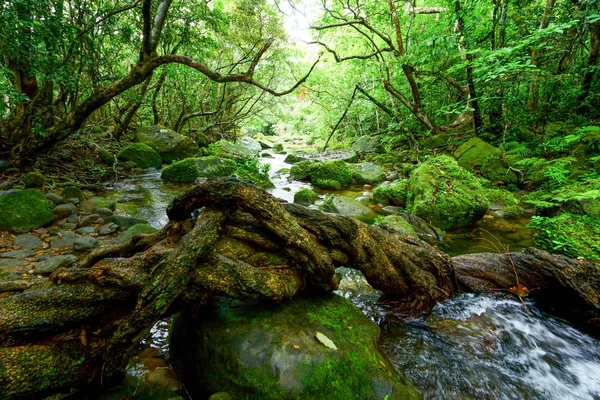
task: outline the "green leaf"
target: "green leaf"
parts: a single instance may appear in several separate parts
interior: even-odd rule
[[[319,332],[316,332],[315,337],[318,341],[326,347],[333,350],[339,350],[336,346],[333,341],[323,334]]]

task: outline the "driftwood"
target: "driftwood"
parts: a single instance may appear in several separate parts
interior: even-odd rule
[[[72,268],[61,268],[48,277],[19,278],[0,282],[0,399],[37,397],[70,388],[91,385],[110,387],[119,383],[127,360],[156,321],[181,309],[185,304],[202,303],[214,296],[279,301],[292,297],[300,291],[327,292],[337,287],[336,267],[344,266],[361,270],[370,284],[398,302],[407,314],[428,311],[437,302],[455,295],[460,289],[471,290],[497,286],[508,288],[514,285],[512,268],[501,270],[507,280],[497,280],[498,265],[506,265],[506,256],[486,254],[452,259],[423,241],[364,224],[354,219],[307,209],[302,206],[280,202],[260,188],[233,180],[216,180],[193,188],[173,201],[167,211],[170,222],[157,234],[134,237],[129,243],[97,249]],[[519,275],[525,283],[529,265],[539,265],[544,272],[540,278],[549,287],[567,287],[588,312],[597,310],[600,278],[594,263],[569,260],[538,251],[531,259],[523,258]],[[577,278],[569,279],[572,265],[577,265]],[[583,285],[587,272],[593,278]],[[488,271],[477,275],[478,268]]]

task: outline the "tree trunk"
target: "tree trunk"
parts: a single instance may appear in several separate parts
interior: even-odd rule
[[[586,71],[583,77],[579,95],[577,99],[578,105],[577,113],[581,114],[585,113],[590,107],[585,103],[588,97],[594,78],[597,73],[596,68],[597,70],[598,59],[600,52],[600,21],[595,21],[590,28],[590,48],[586,65]]]
[[[94,251],[71,268],[62,268],[47,276],[18,276],[0,282],[0,399],[39,397],[73,387],[99,385],[106,388],[118,384],[127,360],[156,321],[179,310],[187,303],[202,303],[214,296],[282,301],[302,291],[329,292],[337,287],[336,267],[344,266],[361,270],[372,286],[383,291],[388,298],[396,299],[405,312],[414,314],[429,310],[437,303],[458,293],[455,265],[463,288],[470,290],[488,285],[512,285],[513,271],[497,268],[497,263],[504,265],[504,255],[481,255],[452,259],[421,240],[401,235],[348,218],[312,210],[295,204],[284,204],[254,185],[221,179],[193,187],[173,202],[167,211],[170,222],[157,234],[137,236],[125,244],[104,247]],[[586,301],[587,309],[597,312],[600,289],[600,274],[594,263],[554,257],[538,251],[518,265],[521,282],[528,282],[529,268],[534,265],[542,268],[541,282],[559,290],[564,286]],[[483,284],[469,284],[468,277],[478,278]],[[500,280],[496,273],[507,275],[506,280]],[[530,284],[542,286],[539,280]]]

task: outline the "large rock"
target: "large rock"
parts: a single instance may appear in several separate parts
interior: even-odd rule
[[[352,149],[357,153],[361,154],[374,153],[378,153],[382,151],[382,147],[380,142],[378,138],[371,136],[362,136],[352,145]]]
[[[302,161],[293,165],[290,171],[291,176],[299,180],[310,179],[314,186],[325,189],[329,189],[338,190],[348,186],[352,180],[352,174],[346,162],[340,160],[320,161]]]
[[[259,143],[253,139],[245,136],[234,143],[224,139],[217,142],[212,145],[212,151],[215,156],[240,161],[249,161],[257,158],[259,153],[262,149]]]
[[[135,236],[145,234],[151,234],[155,233],[159,230],[147,224],[137,224],[132,226],[125,231],[120,234],[116,239],[117,243],[124,243],[126,242]]]
[[[189,311],[178,314],[171,325],[171,358],[181,376],[186,387],[194,398],[206,398],[217,392],[226,392],[236,399],[406,399],[421,398],[420,394],[407,383],[399,379],[388,359],[376,348],[380,329],[346,299],[334,294],[316,298],[297,298],[282,304],[249,305],[223,300],[218,303],[213,311],[206,311],[197,317]]]
[[[402,207],[406,207],[407,195],[407,180],[402,180],[386,186],[378,186],[373,192],[373,198],[375,202],[380,203],[385,205],[392,204],[396,206]]]
[[[118,153],[117,158],[122,161],[131,161],[136,163],[137,167],[144,169],[149,168],[159,168],[162,162],[161,156],[151,147],[143,143],[133,143]]]
[[[25,233],[51,223],[54,219],[53,206],[40,191],[33,189],[20,190],[22,191],[13,190],[7,191],[0,194],[0,230],[6,230],[17,233]]]
[[[382,182],[386,180],[386,175],[383,169],[379,166],[373,163],[367,162],[363,163],[353,164],[348,165],[355,183],[360,185],[367,184],[377,184]]]
[[[45,182],[45,177],[38,171],[31,171],[26,174],[22,179],[24,184],[25,188],[42,188]]]
[[[371,216],[374,214],[372,210],[358,201],[344,196],[331,196],[324,202],[323,209],[326,211],[337,213],[344,216],[363,218]]]
[[[477,137],[474,137],[461,145],[455,152],[454,156],[462,167],[472,172],[478,172],[484,177],[494,182],[517,183],[518,179],[515,173],[510,170],[506,162],[500,159],[502,154],[501,150],[482,140]]]
[[[149,146],[155,150],[165,162],[171,162],[175,160],[196,156],[200,147],[191,139],[167,128],[157,125],[153,125],[147,127],[139,128],[134,135],[135,141],[143,143]]]
[[[211,178],[224,177],[231,175],[236,170],[236,163],[230,159],[208,156],[210,157],[192,158],[182,160],[164,168],[161,174],[163,180],[179,182],[193,182],[199,177]]]
[[[466,226],[474,223],[481,219],[487,212],[489,204],[482,187],[477,178],[472,174],[458,165],[453,158],[446,156],[432,157],[416,169],[408,180],[407,185],[408,193],[406,207],[407,211],[442,229],[449,229]]]

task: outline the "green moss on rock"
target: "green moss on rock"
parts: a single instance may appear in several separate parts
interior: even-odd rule
[[[448,156],[438,156],[430,159],[415,170],[407,182],[408,194],[406,207],[407,211],[442,229],[449,229],[466,226],[475,223],[485,215],[489,206],[489,202],[485,196],[484,191],[478,179],[472,174],[458,165],[455,159]]]
[[[454,154],[460,165],[471,172],[478,172],[484,177],[495,182],[504,182],[510,184],[514,184],[518,182],[518,177],[509,168],[506,162],[501,159],[502,154],[501,150],[482,140],[477,137],[473,137],[458,148]]]
[[[17,233],[25,233],[46,225],[52,222],[54,218],[53,206],[42,193],[34,189],[21,190],[21,191],[12,190],[0,194],[0,230],[6,230]]]
[[[192,393],[206,396],[224,390],[234,398],[253,399],[406,399],[421,398],[420,394],[404,380],[400,379],[388,360],[376,347],[380,329],[346,299],[334,294],[315,298],[299,297],[285,303],[253,305],[220,301],[212,312],[203,311],[202,318],[197,321],[189,311],[176,316],[171,327],[171,356],[187,387]],[[314,337],[318,331],[334,342],[338,350],[333,350],[325,346]]]
[[[42,188],[45,182],[45,177],[38,171],[31,171],[26,174],[23,178],[23,183],[26,189],[27,188]]]
[[[131,239],[134,236],[144,234],[151,234],[155,233],[159,230],[147,224],[137,224],[132,226],[125,231],[120,234],[117,238],[117,243],[124,243]]]
[[[294,164],[291,169],[290,174],[293,177],[300,180],[310,179],[315,186],[320,188],[338,190],[348,186],[352,180],[352,173],[349,168],[347,163],[341,160],[319,161],[311,161],[307,160]]]
[[[317,193],[316,193],[312,190],[308,188],[303,188],[298,191],[294,196],[294,203],[303,204],[307,205],[309,204],[313,204],[317,199],[318,201],[319,197]]]
[[[407,181],[403,180],[388,186],[380,186],[376,188],[373,192],[373,197],[375,202],[383,204],[392,204],[401,207],[406,207],[407,193]]]
[[[173,161],[195,156],[199,150],[198,145],[191,139],[167,128],[159,125],[150,126],[139,128],[134,134],[135,141],[143,143],[151,147],[159,154],[163,161],[168,163]]]
[[[179,161],[171,165],[166,167],[162,170],[161,177],[164,180],[178,182],[193,182],[199,177],[213,178],[230,176],[236,169],[238,165],[232,160],[209,156],[211,157],[190,158]]]
[[[379,166],[373,163],[367,162],[362,163],[348,165],[349,168],[352,174],[352,177],[355,183],[360,185],[367,184],[376,184],[385,181],[386,175],[383,169]]]
[[[137,167],[145,169],[148,168],[159,168],[162,163],[162,158],[153,148],[143,143],[133,143],[118,153],[117,158],[122,161],[131,161],[136,163]]]

